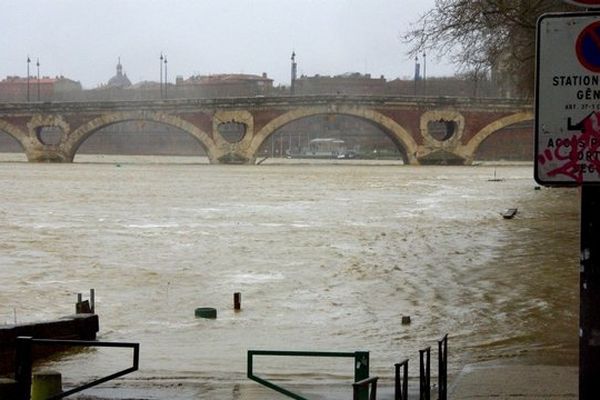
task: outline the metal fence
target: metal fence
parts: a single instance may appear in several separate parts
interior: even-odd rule
[[[419,351],[420,362],[419,387],[419,400],[430,400],[431,396],[431,370],[430,366],[431,352],[431,347],[428,347]]]
[[[376,400],[377,392],[377,385],[378,377],[371,377],[358,382],[353,383],[353,400],[360,400],[361,389],[370,390],[370,395],[368,395],[368,400]]]
[[[17,382],[17,400],[30,400],[31,392],[32,371],[33,361],[33,345],[39,346],[88,347],[133,348],[133,357],[132,366],[107,376],[95,380],[75,388],[62,392],[47,399],[48,400],[57,400],[100,384],[114,379],[135,371],[139,369],[139,343],[86,341],[72,340],[36,339],[29,337],[18,337],[16,340],[16,354],[15,379]]]
[[[447,354],[448,348],[448,333],[442,339],[438,341],[438,400],[447,400],[448,393],[447,388],[447,366],[448,358]]]
[[[365,386],[362,381],[369,378],[369,352],[360,351],[354,352],[320,352],[298,351],[282,351],[260,350],[248,350],[247,373],[248,378],[262,385],[296,400],[307,400],[307,399],[267,380],[259,377],[255,375],[253,369],[254,357],[259,356],[294,357],[315,357],[354,358],[354,379],[355,383],[361,383],[355,390],[354,400],[368,400],[368,386]]]
[[[408,400],[408,366],[409,360],[407,359],[399,363],[395,364],[395,391],[394,400]]]
[[[431,400],[431,346],[419,351],[419,400]],[[448,393],[447,390],[447,366],[448,358],[447,354],[448,344],[448,334],[438,341],[438,400],[447,400]],[[395,365],[395,389],[394,400],[408,400],[408,358],[402,362]]]

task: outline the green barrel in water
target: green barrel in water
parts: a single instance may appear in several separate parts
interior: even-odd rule
[[[217,317],[217,310],[214,308],[206,307],[202,307],[200,308],[196,308],[195,311],[195,315],[197,318],[216,319]]]

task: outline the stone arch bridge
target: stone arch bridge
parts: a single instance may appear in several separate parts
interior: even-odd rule
[[[258,151],[263,143],[275,132],[289,123],[303,118],[320,115],[344,115],[357,117],[377,125],[391,138],[401,151],[407,163],[414,164],[426,163],[437,155],[448,156],[460,164],[470,164],[479,146],[487,137],[510,125],[533,119],[532,107],[528,102],[500,99],[474,99],[442,97],[336,96],[308,96],[140,101],[15,103],[0,103],[0,130],[15,138],[21,145],[30,162],[72,162],[80,145],[98,130],[113,124],[128,121],[152,121],[179,128],[194,137],[204,148],[211,163],[255,163]],[[60,131],[58,140],[46,144],[41,131],[48,128]],[[436,136],[430,131],[431,123],[441,123],[448,128],[446,133]],[[226,132],[238,132],[232,135]]]

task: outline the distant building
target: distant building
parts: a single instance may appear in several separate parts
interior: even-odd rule
[[[273,87],[273,80],[267,77],[266,72],[261,75],[241,74],[224,74],[201,76],[193,76],[186,80],[178,78],[176,82],[175,91],[178,97],[195,97],[210,98],[233,97],[256,96],[265,96],[271,94]]]
[[[40,101],[64,100],[69,94],[82,91],[81,83],[61,76],[53,78],[49,77],[41,77],[38,81],[37,77],[30,77],[28,81],[27,77],[9,76],[0,82],[0,101],[20,102],[28,100],[28,91],[30,101],[38,101],[38,92]]]
[[[413,95],[440,96],[477,97],[499,97],[497,89],[491,80],[487,76],[481,77],[462,75],[464,76],[444,77],[429,77],[425,79],[414,80],[402,79],[391,80],[386,83],[386,90],[385,94],[390,95],[413,96]]]
[[[384,95],[386,91],[386,81],[384,77],[376,78],[372,78],[370,74],[350,73],[334,76],[324,76],[316,75],[311,77],[303,76],[295,80],[295,94],[302,95],[336,94],[351,95]]]

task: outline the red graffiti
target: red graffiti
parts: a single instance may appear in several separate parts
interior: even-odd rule
[[[544,165],[548,162],[554,161],[563,162],[560,166],[549,171],[547,174],[550,178],[559,175],[565,176],[578,183],[583,183],[586,174],[596,174],[600,177],[600,112],[596,112],[587,117],[582,123],[583,128],[580,133],[573,134],[570,138],[564,139],[558,139],[545,149],[542,153],[538,155],[538,161],[539,165]]]

